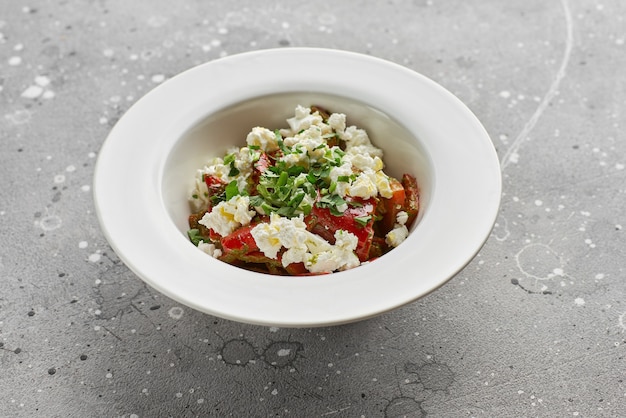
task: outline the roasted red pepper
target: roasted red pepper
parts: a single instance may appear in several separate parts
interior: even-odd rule
[[[405,201],[403,205],[403,209],[408,215],[408,219],[406,223],[406,227],[410,227],[415,220],[418,214],[419,210],[419,190],[416,178],[408,174],[404,174],[402,178],[402,186],[404,187],[406,196]]]
[[[371,198],[366,200],[358,198],[353,198],[347,197],[348,208],[342,215],[338,216],[331,213],[330,209],[314,206],[311,213],[306,220],[309,230],[314,233],[319,235],[330,243],[334,244],[335,240],[334,235],[337,230],[342,230],[354,234],[358,239],[358,243],[355,253],[362,262],[368,260],[370,248],[374,234],[373,226],[375,219],[376,198]]]
[[[397,179],[390,177],[390,186],[393,194],[390,199],[383,198],[381,201],[383,206],[382,211],[382,218],[379,222],[379,233],[383,236],[389,232],[394,226],[398,212],[402,211],[405,204],[406,196],[405,190],[402,184]]]

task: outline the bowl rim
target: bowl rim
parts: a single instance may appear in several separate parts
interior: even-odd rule
[[[97,215],[104,235],[120,259],[147,284],[174,300],[205,313],[240,322],[270,326],[293,327],[327,326],[351,322],[378,315],[423,297],[446,283],[474,258],[490,235],[499,210],[502,182],[497,154],[486,130],[466,105],[440,85],[415,71],[383,59],[353,52],[318,48],[280,48],[241,53],[214,60],[187,70],[165,81],[136,102],[114,126],[101,148],[95,168],[93,194]],[[209,114],[254,97],[303,90],[303,82],[307,91],[331,94],[372,104],[414,133],[428,153],[433,165],[433,190],[428,211],[421,220],[418,233],[412,232],[404,243],[379,260],[351,270],[324,276],[282,277],[250,272],[218,261],[195,249],[174,225],[163,221],[169,218],[163,203],[162,183],[168,155],[184,132]],[[185,262],[174,266],[167,261],[171,258]],[[140,161],[133,157],[141,151]]]

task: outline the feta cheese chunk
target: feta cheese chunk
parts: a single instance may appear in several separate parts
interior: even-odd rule
[[[274,132],[266,128],[260,127],[255,127],[247,136],[246,141],[249,146],[258,146],[262,150],[267,152],[271,152],[275,151],[279,149],[278,144],[277,138]]]
[[[205,242],[201,240],[198,244],[198,248],[204,252],[210,255],[215,258],[219,258],[222,254],[222,250],[217,248],[214,244],[210,243],[205,243]]]
[[[358,239],[354,234],[341,230],[337,230],[334,235],[336,241],[334,245],[329,244],[327,248],[315,253],[309,253],[305,254],[304,265],[311,273],[319,273],[330,272],[349,269],[360,265],[360,261],[354,252],[358,243]]]
[[[322,118],[317,111],[311,115],[311,109],[300,105],[298,105],[295,110],[295,117],[287,119],[287,123],[289,124],[291,131],[295,134],[303,130],[309,129],[313,125],[317,125],[323,122]]]
[[[256,212],[249,209],[249,197],[245,196],[237,195],[226,201],[221,202],[217,205],[209,212],[207,212],[199,222],[201,224],[212,230],[222,236],[228,235],[241,226],[248,225]]]
[[[358,266],[360,261],[354,252],[358,243],[358,239],[354,234],[341,230],[336,231],[335,236],[336,241],[334,245],[325,240],[319,236],[308,231],[302,215],[290,219],[272,212],[269,223],[262,223],[254,227],[251,231],[253,237],[260,250],[269,258],[277,259],[280,251],[285,247],[286,251],[282,255],[282,264],[285,268],[289,264],[302,262],[307,270],[313,273],[321,273],[347,269]]]
[[[408,236],[409,232],[405,224],[408,219],[408,214],[404,211],[399,211],[396,216],[396,222],[392,230],[386,234],[385,240],[387,244],[393,247],[396,247],[402,243]]]

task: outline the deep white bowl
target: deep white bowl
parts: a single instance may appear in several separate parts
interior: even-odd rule
[[[126,265],[151,286],[176,301],[206,313],[241,322],[286,327],[323,326],[350,322],[374,316],[418,299],[441,286],[472,260],[490,234],[500,204],[501,180],[498,159],[488,134],[470,110],[447,90],[422,75],[401,66],[369,56],[344,51],[306,48],[288,48],[244,53],[209,62],[172,77],[139,100],[116,124],[99,152],[94,181],[94,197],[99,220],[109,243]],[[385,172],[397,177],[409,172],[417,178],[421,193],[421,212],[406,241],[379,259],[351,270],[321,276],[285,277],[252,272],[223,263],[198,250],[187,238],[188,194],[196,172],[210,157],[222,156],[229,146],[244,146],[246,134],[255,126],[283,128],[297,105],[321,105],[333,112],[346,113],[349,124],[366,129],[373,143],[384,151]]]

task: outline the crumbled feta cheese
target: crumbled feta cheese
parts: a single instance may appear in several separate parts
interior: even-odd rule
[[[359,197],[364,199],[368,199],[377,195],[378,191],[375,180],[376,180],[376,173],[369,169],[365,171],[360,173],[357,177],[348,187],[347,193],[351,196],[355,197]]]
[[[360,154],[364,154],[369,155],[372,157],[377,157],[381,159],[383,158],[383,153],[382,149],[380,149],[370,144],[361,144],[357,145],[351,145],[353,146],[347,145],[346,150],[347,153],[356,155]]]
[[[408,236],[408,230],[406,226],[402,225],[396,224],[394,228],[389,232],[387,234],[385,238],[386,243],[392,247],[396,247],[402,243]]]
[[[294,134],[299,132],[303,130],[309,129],[313,125],[317,125],[323,122],[322,118],[317,111],[311,115],[311,109],[298,105],[295,110],[295,116],[286,120],[289,125],[291,130]]]
[[[362,145],[372,145],[366,131],[358,128],[354,126],[351,126],[345,129],[345,130],[340,136],[346,143],[347,149],[355,146]]]
[[[224,183],[228,183],[230,178],[229,179],[230,166],[224,164],[224,160],[221,158],[214,158],[208,165],[204,167],[204,169],[200,171],[206,175],[215,177],[219,179]]]
[[[335,234],[336,241],[334,245],[329,244],[328,248],[318,252],[305,254],[305,258],[304,262],[305,266],[310,272],[315,273],[332,272],[338,270],[346,270],[360,265],[360,261],[354,252],[358,243],[358,238],[353,234],[339,229]]]
[[[196,213],[202,210],[208,206],[209,202],[208,193],[208,189],[206,184],[202,178],[203,170],[197,170],[193,185],[192,184],[190,195],[191,196],[190,201],[192,208],[192,212]]]
[[[353,234],[340,230],[335,233],[336,245],[331,244],[319,236],[308,231],[302,215],[289,219],[272,212],[269,223],[262,223],[252,228],[251,233],[260,250],[269,258],[276,259],[283,246],[286,250],[282,255],[282,263],[285,267],[292,263],[303,262],[308,271],[315,273],[328,272],[359,266],[360,262],[354,251],[358,243],[358,238]]]
[[[408,215],[406,211],[401,211],[396,214],[396,222],[393,229],[389,232],[387,234],[385,238],[386,243],[391,246],[396,247],[402,243],[408,236],[409,232],[405,224],[408,220]]]
[[[306,224],[304,223],[303,216],[296,217],[290,219],[272,212],[269,223],[262,223],[254,227],[251,231],[251,233],[260,250],[269,258],[276,259],[278,253],[282,247],[289,248],[303,245],[306,238]]]
[[[330,170],[329,177],[331,181],[336,183],[335,193],[342,197],[344,197],[347,193],[350,183],[349,181],[339,181],[339,177],[348,177],[353,174],[353,170],[351,162],[344,159],[342,165],[334,167]]]
[[[396,217],[396,221],[398,224],[405,225],[408,220],[408,213],[405,211],[401,211],[397,213]]]
[[[279,149],[277,139],[275,133],[270,130],[266,128],[260,127],[255,127],[247,136],[246,141],[249,146],[258,146],[262,150],[267,152],[271,152],[275,151]]]
[[[389,178],[385,173],[381,171],[377,171],[375,175],[375,183],[379,194],[383,197],[388,199],[392,197],[393,193],[389,179]]]
[[[328,119],[328,123],[332,129],[341,134],[345,131],[346,127],[346,115],[344,114],[336,113],[332,113]]]
[[[213,207],[211,211],[206,213],[199,222],[201,224],[212,230],[222,236],[226,236],[241,226],[248,225],[256,212],[249,210],[249,197],[238,195],[227,201],[224,201]]]
[[[214,244],[210,243],[205,243],[205,242],[201,240],[198,245],[199,249],[215,258],[219,258],[222,254],[222,250],[217,248]]]

